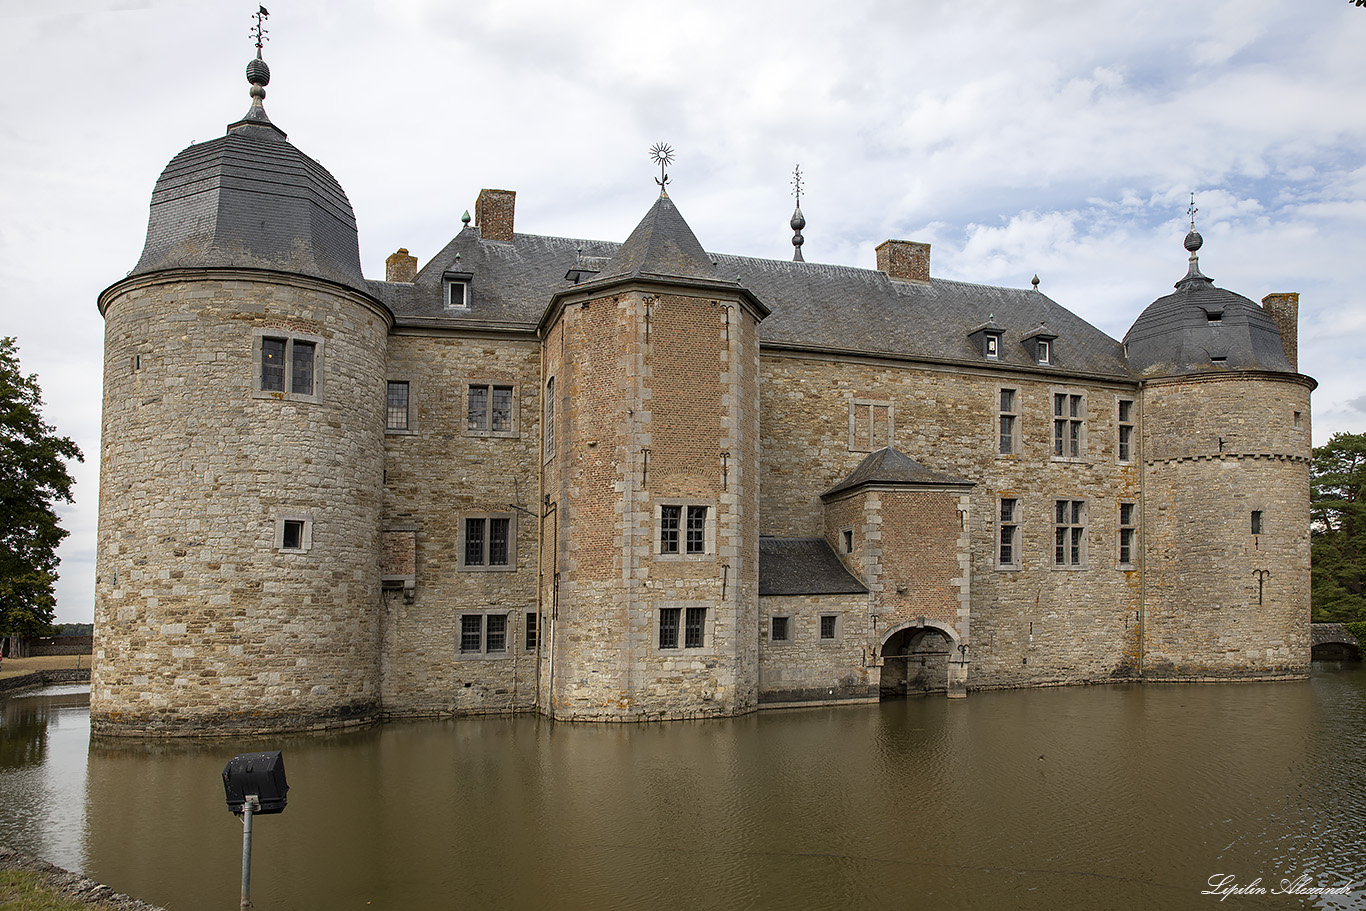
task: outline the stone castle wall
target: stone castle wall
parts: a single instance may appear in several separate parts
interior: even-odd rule
[[[759,701],[765,707],[877,699],[878,691],[877,668],[873,666],[869,641],[876,636],[870,620],[868,596],[863,594],[837,595],[765,596],[759,597],[759,613],[762,619],[759,638]],[[772,620],[775,616],[788,618],[788,640],[775,643],[771,638]],[[830,639],[821,639],[819,618],[824,615],[837,617],[836,636]]]
[[[1136,402],[1134,415],[1141,425],[1137,386],[1089,381],[1041,373],[937,369],[766,353],[761,361],[763,441],[760,520],[765,534],[799,537],[828,535],[820,494],[848,476],[866,455],[858,422],[865,418],[864,403],[883,403],[888,414],[887,441],[929,469],[975,482],[969,494],[971,640],[968,688],[1096,680],[1129,673],[1136,664],[1141,590],[1137,568],[1122,568],[1118,561],[1119,503],[1139,503],[1137,454],[1121,463],[1117,452],[1119,399]],[[1079,567],[1058,568],[1054,562],[1055,504],[1061,498],[1085,503],[1085,553]],[[1052,435],[1052,395],[1082,394],[1085,404],[1083,443],[1079,458],[1055,458]],[[1019,563],[1009,568],[997,568],[998,512],[1001,497],[1017,500]],[[999,454],[1000,389],[1015,389],[1017,424],[1012,454]],[[905,604],[909,616],[922,615],[912,603]],[[884,428],[874,426],[874,437],[880,441]]]
[[[100,508],[91,717],[97,731],[212,733],[350,723],[374,718],[379,704],[379,533],[385,351],[389,326],[388,314],[367,299],[332,285],[291,275],[222,271],[153,275],[120,283],[101,300],[106,324]],[[316,345],[316,383],[311,396],[259,391],[261,337],[284,338]],[[280,546],[284,521],[300,522],[301,548]]]
[[[465,337],[399,332],[390,337],[387,380],[409,383],[408,428],[385,433],[384,526],[401,543],[412,541],[415,584],[410,596],[395,587],[384,593],[383,708],[385,715],[470,714],[531,710],[536,702],[536,647],[527,648],[528,613],[536,614],[540,411],[540,345],[534,337]],[[507,567],[467,566],[464,560],[465,522],[493,517],[509,518],[514,540]],[[477,396],[493,386],[512,387],[512,429],[493,431],[488,413],[472,427],[469,410],[471,387]],[[479,648],[462,648],[462,617],[477,617],[483,626]],[[488,616],[504,616],[503,642],[489,644]]]

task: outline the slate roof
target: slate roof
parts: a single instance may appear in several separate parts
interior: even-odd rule
[[[655,276],[714,281],[719,279],[715,266],[667,194],[662,192],[660,197],[626,240],[593,280],[598,281],[621,278],[651,277]]]
[[[844,492],[871,485],[914,486],[960,486],[967,487],[974,486],[974,482],[928,469],[893,447],[885,447],[867,455],[849,476],[821,495],[824,500]]]
[[[761,535],[759,549],[759,592],[760,596],[773,595],[856,594],[867,593],[867,588],[849,572],[826,541],[819,538],[780,538]]]
[[[701,252],[716,271],[707,277],[697,259],[700,248],[686,242],[693,235],[667,196],[659,199],[641,224],[657,227],[665,242],[619,243],[515,233],[512,243],[482,241],[477,228],[467,227],[426,264],[411,286],[370,282],[371,291],[392,307],[398,324],[533,329],[553,296],[576,285],[568,276],[583,264],[583,283],[659,270],[706,281],[736,282],[772,311],[760,324],[760,345],[839,350],[857,354],[916,358],[968,366],[1004,365],[1026,370],[1128,380],[1132,378],[1119,343],[1038,291],[1006,288],[937,279],[925,283],[897,282],[877,270]],[[447,271],[471,273],[469,312],[453,312],[444,307],[442,276]],[[999,359],[987,362],[969,334],[990,320],[1004,329]],[[1024,340],[1042,324],[1055,335],[1052,366],[1039,367]]]
[[[1287,360],[1275,322],[1264,308],[1239,294],[1217,287],[1193,265],[1190,273],[1176,285],[1176,292],[1161,298],[1148,306],[1130,328],[1124,339],[1131,368],[1141,376],[1179,376],[1231,370],[1257,370],[1296,373]]]
[[[224,137],[186,148],[169,162],[153,190],[146,243],[141,257],[130,276],[177,268],[253,268],[279,270],[336,282],[360,291],[369,291],[361,270],[355,216],[343,189],[327,170],[286,141],[285,134],[271,123],[260,104],[253,104],[245,118],[230,126]]]

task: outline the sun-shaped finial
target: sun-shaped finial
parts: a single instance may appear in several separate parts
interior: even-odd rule
[[[669,181],[665,169],[675,161],[674,149],[666,143],[660,142],[651,147],[650,153],[653,161],[660,166],[661,175],[655,180],[661,189],[661,193],[664,193],[666,185]]]

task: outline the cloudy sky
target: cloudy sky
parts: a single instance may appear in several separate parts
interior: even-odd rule
[[[1321,382],[1313,401],[1316,445],[1336,431],[1366,431],[1366,10],[1343,0],[1014,0],[1008,3],[710,0],[578,0],[270,0],[268,113],[298,147],[324,164],[344,186],[357,214],[365,273],[382,279],[385,256],[404,245],[425,263],[455,233],[482,186],[517,190],[517,228],[525,232],[623,241],[656,196],[649,146],[664,140],[678,151],[669,192],[705,247],[717,252],[790,259],[791,169],[802,165],[808,260],[873,268],[875,244],[892,237],[932,242],[935,276],[1024,288],[1037,272],[1043,291],[1119,339],[1141,311],[1185,273],[1186,206],[1195,192],[1205,274],[1255,301],[1271,291],[1301,292],[1300,367]],[[66,528],[57,620],[78,623],[92,618],[102,343],[96,295],[134,266],[142,248],[152,185],[171,156],[192,142],[214,139],[246,110],[252,3],[115,0],[0,0],[9,74],[0,107],[0,334],[18,336],[24,371],[40,374],[48,421],[83,447],[75,504],[61,510]]]

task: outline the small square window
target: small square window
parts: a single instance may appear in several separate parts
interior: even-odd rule
[[[275,549],[279,551],[300,553],[310,551],[312,543],[312,520],[305,515],[277,517],[275,521],[274,540]]]
[[[784,643],[790,641],[790,622],[791,618],[788,616],[773,616],[771,618],[770,637],[770,642],[777,643]]]
[[[819,641],[828,643],[837,641],[839,637],[839,614],[820,614],[818,620]]]
[[[469,281],[459,279],[448,279],[445,283],[445,304],[447,308],[458,310],[469,310]]]
[[[314,402],[319,401],[320,379],[323,362],[323,346],[321,338],[285,333],[277,334],[271,329],[256,329],[253,335],[253,344],[257,361],[252,393],[254,397]]]
[[[303,538],[304,522],[300,520],[284,520],[281,548],[288,550],[298,550],[302,548]]]

